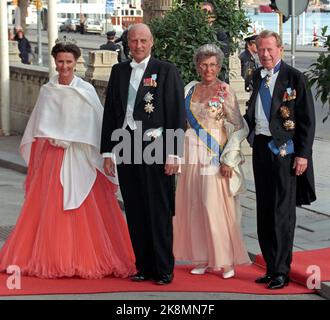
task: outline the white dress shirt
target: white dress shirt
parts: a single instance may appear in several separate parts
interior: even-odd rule
[[[144,73],[146,69],[150,59],[151,55],[148,56],[148,57],[143,60],[139,63],[137,63],[134,59],[131,63],[132,70],[130,78],[130,86],[132,86],[135,92],[134,92],[133,96],[131,96],[127,103],[126,113],[122,129],[124,129],[128,126],[129,126],[131,130],[135,130],[137,127],[133,117],[134,108],[136,97],[137,92]],[[112,153],[107,152],[102,154],[103,158],[107,158],[112,157],[115,161],[115,155],[111,152]]]
[[[125,129],[128,125],[131,130],[135,130],[137,127],[133,117],[134,108],[137,92],[141,82],[143,76],[149,62],[151,56],[149,55],[148,57],[143,60],[139,63],[137,63],[134,59],[131,63],[132,70],[130,80],[129,96],[128,98],[125,119],[122,128],[123,129]]]

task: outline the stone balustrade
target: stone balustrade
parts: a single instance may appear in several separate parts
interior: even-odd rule
[[[18,42],[16,41],[9,41],[9,59],[11,63],[17,63],[21,62],[21,60],[19,56]]]
[[[39,93],[40,87],[48,81],[48,68],[44,67],[23,64],[21,63],[11,63],[10,68],[10,99],[11,131],[18,133],[23,133],[27,122],[37,99]]]

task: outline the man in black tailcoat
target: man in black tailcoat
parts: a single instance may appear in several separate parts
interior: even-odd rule
[[[258,56],[263,67],[256,70],[253,80],[253,90],[245,117],[250,128],[250,135],[248,139],[253,149],[253,165],[257,202],[257,228],[259,242],[263,257],[266,263],[266,273],[263,277],[256,279],[256,283],[265,283],[269,289],[280,289],[289,283],[289,276],[292,254],[296,216],[296,205],[309,204],[316,199],[315,193],[312,156],[312,147],[315,131],[315,115],[313,99],[305,77],[301,72],[285,63],[281,58],[283,50],[281,38],[277,33],[265,30],[261,32],[257,39]]]
[[[114,152],[116,159],[120,186],[125,208],[128,225],[136,260],[136,265],[138,272],[131,280],[136,281],[154,280],[155,284],[168,284],[173,280],[174,257],[172,251],[173,234],[172,227],[172,219],[174,212],[174,191],[175,183],[174,178],[179,168],[179,159],[183,154],[183,140],[185,121],[184,94],[183,83],[175,66],[169,63],[157,60],[150,55],[153,44],[153,38],[149,28],[144,24],[136,24],[131,27],[128,33],[128,41],[133,61],[127,61],[113,66],[108,86],[105,104],[102,132],[101,152],[105,158],[104,169],[107,174],[114,175],[115,169]],[[116,129],[123,129],[128,135],[132,143],[128,146],[124,142],[121,155],[118,149],[119,145],[113,135]],[[146,156],[154,144],[156,155],[162,149],[162,155],[158,157],[156,163],[150,163]],[[167,132],[179,129],[182,138],[173,140],[167,137]],[[122,161],[118,160],[127,151],[131,156]]]

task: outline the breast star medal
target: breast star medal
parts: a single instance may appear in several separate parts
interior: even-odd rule
[[[295,129],[295,125],[294,121],[290,120],[285,120],[283,124],[283,126],[286,130],[290,131],[288,130],[293,130]]]
[[[154,107],[152,103],[146,103],[145,107],[144,108],[145,111],[149,114],[153,112],[154,112]]]
[[[153,112],[154,112],[155,106],[154,108],[152,101],[154,100],[153,93],[152,95],[149,91],[144,97],[144,101],[146,102],[144,109],[149,115]]]
[[[285,146],[281,146],[280,149],[279,153],[281,157],[285,157],[287,154],[287,152]]]
[[[281,106],[280,109],[280,114],[283,119],[288,119],[290,116],[290,109],[286,106]]]

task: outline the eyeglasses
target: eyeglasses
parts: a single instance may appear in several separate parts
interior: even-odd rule
[[[204,64],[200,64],[199,66],[203,71],[207,70],[208,66],[211,70],[215,70],[218,66],[218,64],[214,63],[207,64],[203,63]]]

